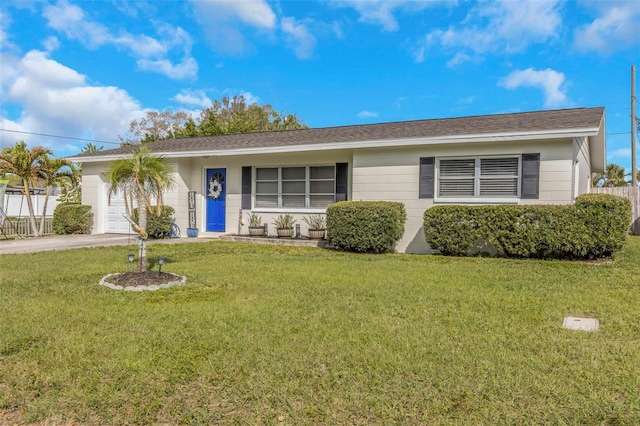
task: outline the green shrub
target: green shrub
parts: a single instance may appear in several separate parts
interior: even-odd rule
[[[579,219],[589,231],[590,244],[587,253],[588,257],[596,257],[597,253],[605,253],[608,257],[623,247],[626,241],[632,219],[632,207],[630,201],[625,198],[608,194],[598,193],[600,194],[585,194],[577,197],[575,205]]]
[[[57,206],[54,211],[53,222],[53,228],[55,233],[59,235],[70,234],[86,234],[90,233],[91,222],[92,218],[91,206],[74,203],[64,203]]]
[[[403,236],[406,213],[404,205],[398,202],[378,201],[344,201],[332,204],[327,209],[326,221],[327,233],[327,240],[337,248],[347,251],[377,253],[392,252],[397,242]]]
[[[155,206],[151,211],[147,210],[147,220],[146,231],[150,239],[158,239],[167,238],[173,221],[172,217],[175,211],[171,206],[163,206],[159,215]],[[138,223],[139,219],[137,207],[133,212],[133,218],[134,222]]]
[[[508,257],[592,259],[610,257],[624,245],[631,221],[631,206],[627,199],[606,194],[587,194],[577,197],[575,205],[525,205],[473,206],[435,206],[424,213],[424,230],[425,238],[432,248],[446,255],[462,256],[476,254],[489,254]]]
[[[426,239],[433,249],[437,250],[446,255],[461,256],[467,255],[470,248],[483,237],[480,229],[480,225],[485,219],[479,215],[479,208],[470,208],[466,206],[435,206],[425,212],[423,226]]]

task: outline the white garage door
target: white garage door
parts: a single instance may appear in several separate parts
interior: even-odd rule
[[[123,195],[120,193],[118,194],[113,194],[107,208],[105,231],[107,233],[127,234],[131,232],[130,224],[123,216],[126,212]]]

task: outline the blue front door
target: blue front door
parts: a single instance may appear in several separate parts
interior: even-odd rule
[[[206,231],[221,232],[225,232],[226,178],[226,169],[207,169],[206,178],[207,176],[205,192],[207,201],[206,206]]]

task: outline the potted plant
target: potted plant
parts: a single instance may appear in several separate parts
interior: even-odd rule
[[[249,223],[249,236],[257,236],[261,237],[264,236],[264,227],[262,224],[262,217],[257,214],[252,212],[248,215]]]
[[[293,230],[293,226],[296,221],[293,216],[294,215],[288,214],[281,214],[274,219],[274,224],[276,227],[278,237],[291,237]]]
[[[308,226],[308,237],[311,239],[322,239],[325,237],[326,229],[326,220],[324,215],[320,214],[315,214],[308,216],[304,216],[303,220]]]

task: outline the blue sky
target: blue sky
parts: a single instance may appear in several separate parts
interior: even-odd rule
[[[17,133],[28,132],[98,140],[106,148],[117,147],[118,135],[127,136],[130,121],[150,110],[182,110],[197,114],[215,99],[238,94],[286,113],[295,113],[311,127],[317,127],[574,107],[606,106],[608,160],[630,168],[630,65],[640,66],[640,3],[629,1],[385,1],[381,0],[277,1],[143,1],[109,0],[95,1],[27,1],[5,0],[0,7],[0,92],[1,146],[23,139],[31,145],[49,146],[60,156],[75,154],[88,142]]]

